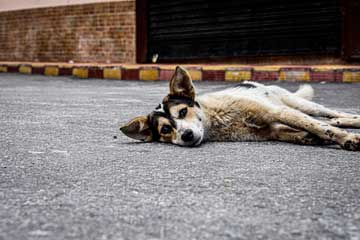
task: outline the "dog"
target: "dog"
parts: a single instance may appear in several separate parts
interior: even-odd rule
[[[120,128],[121,132],[131,138],[147,142],[155,141],[174,144],[182,146],[195,147],[206,141],[280,141],[298,144],[312,145],[339,144],[344,150],[360,151],[360,134],[348,132],[340,128],[360,128],[360,115],[356,115],[333,110],[311,101],[314,91],[310,85],[303,85],[294,93],[277,86],[268,86],[255,82],[243,82],[231,88],[198,96],[189,73],[185,68],[178,66],[170,82],[170,92],[156,108],[149,115],[136,117]]]

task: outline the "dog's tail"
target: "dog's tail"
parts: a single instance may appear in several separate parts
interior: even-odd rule
[[[306,84],[302,85],[300,87],[294,94],[299,97],[303,98],[307,100],[311,100],[313,98],[314,94],[314,90],[310,85]]]

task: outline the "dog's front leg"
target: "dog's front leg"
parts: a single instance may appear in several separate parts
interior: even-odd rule
[[[339,144],[343,148],[347,150],[358,151],[360,150],[360,135],[348,132],[333,126],[325,122],[318,120],[307,115],[299,111],[286,107],[281,107],[272,111],[272,117],[277,121],[297,129],[302,129],[316,135],[322,139],[335,142]]]

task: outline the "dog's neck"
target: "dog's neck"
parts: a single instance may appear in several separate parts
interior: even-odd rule
[[[224,111],[222,111],[222,107],[220,103],[213,99],[208,99],[205,97],[199,96],[196,100],[198,101],[201,107],[202,115],[202,121],[204,129],[204,140],[206,141],[210,141],[215,140],[216,136],[217,138],[218,132],[220,127],[225,127],[224,122],[225,121],[227,117],[223,115]]]
[[[196,99],[200,104],[203,116],[204,137],[204,141],[228,141],[251,140],[258,140],[262,139],[257,133],[261,131],[245,124],[245,119],[247,114],[245,109],[240,105],[238,101],[234,101],[231,97],[226,96],[222,96],[214,97],[215,96],[208,97],[205,95],[201,95]]]

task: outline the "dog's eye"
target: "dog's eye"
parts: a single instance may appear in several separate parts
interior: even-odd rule
[[[163,134],[167,134],[171,133],[172,129],[171,126],[167,125],[163,125],[161,129],[161,133]]]
[[[180,110],[178,115],[179,119],[180,117],[181,119],[186,117],[187,112],[187,108],[184,108]]]

